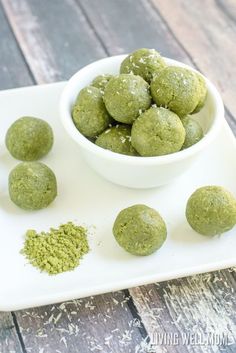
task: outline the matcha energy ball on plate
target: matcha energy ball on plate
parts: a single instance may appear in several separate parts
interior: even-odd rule
[[[107,149],[117,153],[135,156],[137,155],[137,153],[131,144],[131,127],[128,125],[117,125],[115,126],[110,128],[104,131],[97,139],[95,143],[99,146],[105,149]]]
[[[75,125],[80,132],[85,136],[89,138],[93,138],[98,136],[101,133],[108,127],[112,120],[107,111],[104,104],[101,90],[93,86],[89,86],[82,89],[79,94],[76,101],[72,111],[72,115]]]
[[[167,231],[166,226],[164,221],[160,215],[157,211],[145,205],[134,205],[123,210],[119,213],[115,221],[113,228],[113,233],[116,240],[120,246],[128,252],[134,255],[142,255],[140,256],[150,255],[161,247],[165,241],[167,236]]]
[[[110,79],[105,89],[104,95],[104,99],[105,105],[107,109],[110,114],[116,121],[121,122],[127,124],[132,124],[136,118],[140,115],[142,111],[148,109],[151,104],[151,99],[149,91],[149,85],[142,77],[130,74],[121,74]]]
[[[9,194],[12,201],[18,206],[23,209],[28,210],[36,210],[41,209],[46,207],[54,200],[57,195],[57,185],[56,178],[52,170],[44,164],[39,162],[24,162],[17,165],[11,172],[9,176]]]
[[[91,86],[98,88],[102,91],[103,94],[105,89],[105,88],[107,84],[109,81],[113,76],[108,74],[102,74],[104,75],[100,75],[96,77],[94,77],[96,78],[92,81]]]
[[[186,134],[184,144],[183,143],[182,149],[185,149],[195,144],[203,138],[203,131],[199,123],[190,117],[188,115],[181,120],[183,125],[185,129]]]
[[[186,210],[186,217],[188,222],[193,229],[200,234],[208,236],[212,236],[223,233],[233,228],[236,223],[236,201],[232,194],[228,191],[222,187],[218,186],[206,186],[198,189],[192,194],[187,203]]]
[[[204,78],[200,74],[196,73],[197,79],[198,77],[199,87],[199,100],[197,105],[193,112],[190,114],[194,114],[199,112],[203,107],[205,103],[207,95],[207,89],[206,84]]]
[[[200,97],[199,86],[199,81],[196,73],[188,69],[180,67],[174,66],[168,66],[162,70],[158,75],[154,77],[151,83],[151,93],[153,98],[155,102],[158,106],[162,106],[168,108],[174,112],[180,117],[183,117],[190,113],[192,113],[197,106],[199,102]]]
[[[20,118],[13,123],[8,130],[5,139],[7,148],[12,156],[17,159],[24,161],[34,161],[39,159],[46,155],[51,149],[53,144],[53,133],[52,129],[49,124],[45,121],[38,118],[25,116]]]
[[[121,62],[120,72],[125,74],[130,73],[141,76],[145,81],[150,82],[154,75],[158,74],[160,70],[166,67],[166,63],[159,53],[154,49],[149,49],[143,48],[137,50],[126,57],[122,63]]]
[[[151,107],[138,118],[134,123],[132,127],[131,136],[131,142],[133,146],[141,156],[157,156],[164,155],[176,152],[180,150],[184,142],[185,138],[185,130],[183,125],[180,119],[176,114],[169,110],[161,107]]]

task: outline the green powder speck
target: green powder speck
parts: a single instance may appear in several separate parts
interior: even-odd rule
[[[41,271],[46,272],[51,275],[75,269],[80,263],[80,259],[89,251],[89,247],[87,239],[87,229],[81,226],[77,226],[71,222],[65,223],[67,224],[60,225],[58,229],[51,228],[49,232],[42,232],[38,233],[34,230],[28,230],[26,233],[26,237],[24,247],[21,252],[29,261],[34,266],[40,269]]]

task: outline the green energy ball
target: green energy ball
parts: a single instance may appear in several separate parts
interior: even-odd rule
[[[98,76],[92,81],[91,86],[98,88],[102,91],[103,94],[105,89],[105,88],[107,84],[109,81],[113,76],[108,74],[103,74]]]
[[[159,71],[166,67],[166,63],[159,53],[154,49],[149,49],[143,48],[139,49],[127,56],[121,64],[120,73],[126,74],[130,73],[141,76],[145,80],[148,82],[152,81],[153,76],[159,73]]]
[[[151,93],[153,98],[155,102],[158,106],[162,106],[168,108],[174,112],[180,117],[183,117],[190,113],[194,111],[199,101],[199,82],[196,74],[192,71],[181,67],[169,66],[162,70],[158,75],[154,77],[151,83]]]
[[[200,234],[208,236],[212,236],[223,233],[233,228],[236,223],[236,201],[232,194],[222,187],[218,186],[206,186],[198,189],[192,194],[187,203],[186,210],[186,217],[188,222],[193,229]]]
[[[167,235],[167,231],[166,226],[164,221],[160,215],[157,211],[147,206],[143,205],[134,205],[123,210],[119,213],[115,221],[113,228],[113,233],[116,240],[120,246],[128,252],[134,255],[142,255],[140,256],[150,255],[161,247],[166,239]]]
[[[140,115],[142,111],[148,109],[151,104],[151,98],[149,92],[149,86],[147,82],[141,77],[130,74],[122,74],[112,78],[108,83],[105,89],[104,95],[104,99],[105,105],[108,111],[113,118],[119,122],[128,124],[132,124],[136,118]]]
[[[105,149],[107,149],[117,153],[129,155],[133,156],[137,156],[138,154],[137,153],[131,144],[131,127],[126,125],[117,125],[115,126],[110,128],[103,132],[97,139],[95,143],[99,146]]]
[[[18,206],[23,209],[28,210],[36,210],[41,209],[46,207],[54,200],[57,195],[57,185],[56,178],[52,170],[44,164],[39,162],[24,162],[17,165],[11,172],[9,176],[9,194],[12,201]]]
[[[108,127],[112,120],[107,111],[104,104],[103,99],[103,95],[100,89],[95,87],[89,86],[82,89],[79,94],[73,108],[72,113],[73,120],[77,129],[85,136],[90,138],[97,137],[101,133]]]
[[[183,125],[185,129],[186,134],[184,144],[183,143],[182,149],[185,149],[195,144],[203,138],[203,131],[199,123],[193,119],[188,116],[186,116],[181,120]]]
[[[203,107],[205,103],[207,94],[207,89],[206,84],[204,79],[201,75],[197,73],[196,75],[198,79],[199,85],[199,99],[198,103],[196,107],[192,113],[193,114],[198,113]]]
[[[180,119],[176,114],[169,110],[161,107],[152,107],[142,114],[134,123],[132,127],[131,136],[131,142],[133,146],[141,156],[157,156],[164,155],[176,152],[180,150],[184,142],[185,138],[185,130],[182,123]]]
[[[24,161],[34,161],[39,159],[46,155],[51,149],[53,144],[53,133],[52,129],[48,123],[42,119],[31,117],[26,116],[18,119],[11,125],[7,132],[5,142],[6,142],[6,146],[12,156],[17,159]]]

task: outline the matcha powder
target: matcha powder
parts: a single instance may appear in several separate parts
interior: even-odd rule
[[[29,261],[34,266],[40,269],[41,271],[46,272],[51,275],[75,269],[80,263],[80,259],[89,251],[89,247],[87,239],[87,229],[76,225],[71,222],[65,223],[67,224],[60,225],[58,229],[51,228],[49,232],[44,232],[38,233],[34,230],[28,230],[26,233],[26,237],[24,247],[21,252]]]

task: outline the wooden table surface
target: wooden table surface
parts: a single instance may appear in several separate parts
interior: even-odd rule
[[[236,0],[64,0],[0,0],[0,88],[3,89],[58,81],[67,79],[81,67],[97,59],[110,55],[126,53],[140,47],[156,48],[164,55],[193,65],[214,82],[222,94],[226,107],[226,118],[236,134],[236,38]],[[127,353],[156,352],[187,353],[236,352],[236,277],[235,268],[212,273],[150,285],[65,303],[9,313],[0,313],[0,353],[47,353],[80,352]],[[156,333],[174,334],[195,333],[204,336],[213,332],[218,335],[228,335],[230,341],[225,345],[185,345],[183,341],[176,345],[158,345],[150,349],[149,343]]]

